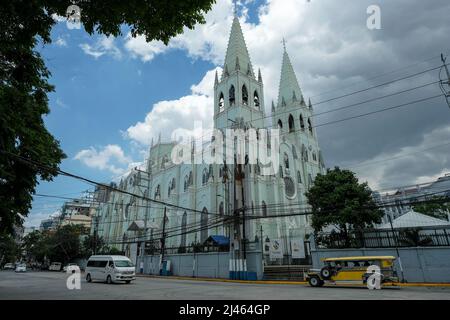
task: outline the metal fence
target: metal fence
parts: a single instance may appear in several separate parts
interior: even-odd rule
[[[445,227],[439,228],[410,228],[391,230],[369,230],[358,232],[351,232],[347,235],[339,232],[323,233],[319,233],[315,235],[315,241],[318,248],[342,249],[345,248],[384,248],[407,247],[431,247],[450,246],[450,228]]]

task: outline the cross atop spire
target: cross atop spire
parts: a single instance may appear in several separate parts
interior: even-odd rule
[[[283,48],[284,48],[284,52],[286,52],[286,40],[283,36],[282,40]]]

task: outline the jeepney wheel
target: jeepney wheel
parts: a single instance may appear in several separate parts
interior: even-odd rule
[[[323,279],[329,280],[331,278],[332,274],[331,268],[327,266],[326,266],[321,269],[320,274]]]
[[[320,279],[317,277],[311,277],[310,276],[309,281],[310,286],[315,287],[319,287],[323,286],[324,282]]]

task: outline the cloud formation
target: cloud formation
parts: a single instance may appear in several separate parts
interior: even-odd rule
[[[79,151],[73,159],[80,161],[88,167],[97,169],[102,170],[106,170],[116,175],[120,175],[124,173],[129,164],[132,163],[132,159],[126,155],[120,146],[116,145],[108,145],[98,150],[93,147]]]
[[[276,100],[280,75],[282,52],[281,39],[285,38],[290,56],[305,97],[312,99],[316,114],[322,112],[430,83],[438,79],[438,69],[359,94],[324,102],[332,98],[438,66],[440,52],[450,53],[448,42],[450,2],[443,0],[427,2],[417,0],[381,1],[381,30],[369,30],[366,24],[368,7],[373,4],[371,0],[352,1],[314,0],[269,0],[263,2],[254,13],[245,8],[240,20],[254,69],[261,68],[265,89],[266,112],[269,116],[271,100]],[[318,128],[319,140],[327,166],[340,165],[352,169],[352,165],[364,162],[374,162],[371,166],[354,168],[362,180],[368,180],[373,188],[417,183],[445,172],[449,167],[444,147],[431,149],[422,154],[418,152],[432,145],[444,144],[450,138],[443,133],[449,131],[448,110],[443,99],[436,99],[398,109]],[[206,16],[206,23],[175,37],[166,47],[160,42],[146,43],[142,37],[134,38],[128,35],[124,40],[124,49],[134,57],[148,63],[157,55],[173,50],[183,50],[190,58],[206,60],[217,66],[222,66],[233,16],[233,5],[231,0],[217,2]],[[133,141],[147,145],[161,133],[166,134],[177,128],[192,129],[194,121],[199,118],[205,123],[212,124],[213,104],[213,71],[209,71],[200,83],[191,88],[191,94],[178,99],[156,103],[144,119],[126,129],[125,136]],[[440,94],[436,85],[429,85],[422,88],[339,111],[314,117],[314,124],[321,124]],[[100,56],[104,54],[102,49],[89,47],[89,54]],[[403,156],[415,152],[415,156]]]
[[[80,44],[80,48],[82,49],[85,54],[92,56],[96,59],[102,56],[107,55],[111,56],[116,59],[122,59],[122,53],[120,49],[116,46],[114,37],[101,36],[97,41],[93,44],[84,43]]]

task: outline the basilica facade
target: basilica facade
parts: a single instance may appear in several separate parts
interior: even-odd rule
[[[279,151],[272,148],[271,152],[279,157],[279,166],[272,175],[262,174],[259,163],[249,163],[242,166],[245,176],[238,184],[235,177],[236,165],[220,163],[173,163],[173,151],[176,146],[175,142],[164,142],[160,139],[151,145],[147,167],[142,170],[134,170],[118,184],[116,188],[126,192],[112,191],[107,202],[100,205],[93,224],[96,231],[109,244],[134,256],[141,250],[145,242],[160,238],[164,229],[166,235],[165,246],[169,248],[181,248],[204,242],[210,235],[221,235],[233,240],[237,234],[248,239],[262,236],[267,239],[280,238],[292,239],[303,238],[312,232],[307,216],[294,215],[308,206],[305,193],[312,184],[316,174],[324,172],[325,168],[312,118],[313,107],[303,94],[287,52],[284,47],[279,88],[278,101],[270,104],[271,115],[265,114],[264,81],[260,70],[255,74],[238,18],[234,17],[222,73],[216,76],[214,85],[214,119],[214,128],[223,132],[227,129],[279,129]],[[245,208],[246,220],[242,230],[236,231],[224,217],[235,215],[238,208]],[[192,157],[201,151],[192,146]]]

